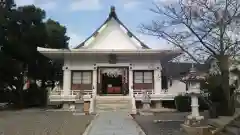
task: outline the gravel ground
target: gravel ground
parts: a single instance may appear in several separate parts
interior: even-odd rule
[[[186,113],[170,112],[168,113],[159,113],[155,115],[151,116],[145,116],[135,115],[134,117],[137,123],[139,124],[146,134],[147,135],[186,135],[180,131],[180,124],[182,124],[185,117],[190,113]],[[168,120],[166,121],[154,123],[154,120]],[[207,118],[208,117],[206,113],[200,113],[203,115]],[[169,120],[174,120],[172,121],[167,121]]]
[[[83,115],[74,116],[71,112],[49,112],[37,110],[27,110],[23,111],[8,111],[0,112],[0,134],[9,135],[81,135],[85,130],[87,126],[93,118],[93,116],[89,116]]]

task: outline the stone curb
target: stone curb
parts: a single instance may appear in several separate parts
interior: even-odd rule
[[[74,110],[70,110],[56,109],[48,109],[44,111],[51,112],[74,112]]]
[[[94,118],[87,127],[82,135],[88,135],[91,130],[93,125],[97,118],[98,118],[99,114],[96,114]]]
[[[132,115],[128,114],[128,116],[132,119],[134,124],[135,124],[138,131],[138,134],[141,135],[146,135],[142,128],[140,126],[135,120]]]
[[[184,122],[184,120],[153,120],[154,123],[169,122]]]

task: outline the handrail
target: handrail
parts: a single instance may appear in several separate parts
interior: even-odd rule
[[[155,93],[154,90],[150,89],[142,90],[144,89],[140,90],[133,90],[133,94],[135,95],[139,95],[143,94],[143,91],[146,91],[148,95],[149,93],[150,95]]]

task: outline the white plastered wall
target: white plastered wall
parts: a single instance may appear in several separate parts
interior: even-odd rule
[[[96,70],[97,69],[93,67],[122,67],[120,66],[127,67],[131,67],[131,69],[129,69],[129,73],[130,72],[134,70],[154,70],[154,89],[153,91],[158,94],[160,94],[161,90],[161,65],[159,61],[150,61],[152,62],[144,61],[134,61],[134,60],[126,62],[122,61],[121,61],[116,64],[110,64],[106,62],[96,61],[82,60],[81,61],[77,60],[78,59],[72,60],[66,59],[64,65],[65,63],[65,67],[67,67],[69,71],[76,70],[91,70],[95,71]],[[129,79],[129,88],[132,89],[132,83],[133,81],[130,77]],[[94,82],[93,83],[95,89],[96,88],[97,83],[96,80],[96,79],[94,79],[96,81]],[[97,74],[94,72],[95,74],[93,74],[93,78],[95,78]],[[94,88],[93,92],[94,91],[96,91]],[[68,82],[65,84],[68,84],[69,86]]]
[[[106,27],[102,30],[99,33],[95,38],[87,42],[85,46],[90,49],[141,49],[141,46],[131,38],[127,35],[126,31],[124,31],[121,27],[121,26],[115,19],[111,19],[106,25]]]

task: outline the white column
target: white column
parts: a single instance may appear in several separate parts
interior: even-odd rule
[[[134,97],[133,86],[133,80],[134,82],[133,77],[133,70],[131,69],[129,69],[129,81],[128,79],[129,83],[129,95],[131,96],[132,100],[132,114],[136,114],[137,112],[136,106],[136,102]]]
[[[134,93],[133,92],[133,72],[130,68],[129,73],[129,81],[128,79],[129,85],[129,95],[133,97]]]
[[[161,79],[161,70],[157,69],[158,70],[154,70],[154,90],[155,94],[160,94],[162,89],[162,85],[161,82],[162,84]]]
[[[65,69],[64,69],[63,73],[64,71],[63,76],[63,95],[65,96],[70,94],[71,88],[71,70]]]
[[[93,96],[97,95],[97,70],[93,70],[93,77],[92,82],[93,80],[92,84],[93,82],[93,88],[92,93],[93,91]]]

